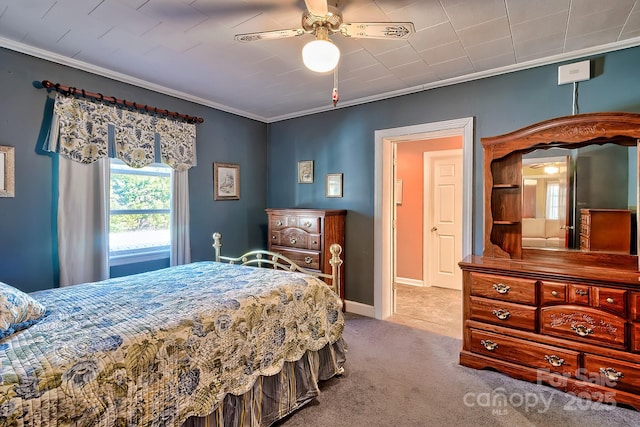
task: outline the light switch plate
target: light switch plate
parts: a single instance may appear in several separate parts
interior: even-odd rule
[[[558,85],[588,80],[590,79],[590,60],[564,65],[558,67]]]

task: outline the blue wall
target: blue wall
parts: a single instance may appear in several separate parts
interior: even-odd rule
[[[215,230],[224,233],[224,253],[237,254],[251,248],[266,246],[266,207],[306,207],[347,209],[346,299],[373,305],[374,131],[378,130],[475,116],[473,220],[473,251],[479,255],[482,250],[482,163],[480,138],[504,133],[541,120],[571,114],[572,85],[557,86],[557,65],[550,65],[390,99],[274,123],[268,125],[0,48],[0,87],[4,90],[0,107],[0,145],[16,146],[16,198],[0,198],[0,279],[27,291],[56,287],[55,236],[57,232],[52,208],[55,192],[51,185],[52,159],[36,152],[43,130],[47,93],[33,84],[43,79],[206,118],[198,127],[198,166],[190,171],[191,225],[192,256],[194,260],[212,259],[211,235]],[[609,111],[640,112],[640,47],[592,57],[595,73],[592,79],[579,85],[580,112]],[[241,199],[237,201],[212,201],[212,165],[213,161],[239,163],[241,167]],[[324,174],[341,171],[344,175],[344,198],[324,197]],[[315,179],[313,184],[297,185],[297,164],[298,160],[314,160]],[[159,265],[154,264],[117,270],[121,274]]]
[[[473,218],[473,250],[475,254],[482,254],[482,151],[479,138],[502,134],[539,121],[572,113],[573,85],[557,86],[557,64],[421,92],[396,98],[274,123],[269,126],[268,207],[311,207],[348,209],[346,241],[346,299],[373,305],[374,161],[374,132],[378,130],[475,116]],[[593,79],[579,84],[579,112],[612,111],[640,112],[640,47],[592,57]],[[324,197],[324,173],[344,172],[344,199],[328,199]],[[295,176],[295,166],[298,160],[315,160],[315,180],[313,185],[298,185]]]
[[[53,158],[38,152],[50,113],[45,111],[47,92],[34,86],[36,82],[47,80],[190,115],[203,117],[205,121],[197,126],[197,166],[189,171],[192,256],[193,260],[213,259],[212,232],[217,231],[223,233],[224,253],[236,254],[255,247],[264,246],[266,221],[266,191],[267,125],[262,123],[67,67],[0,48],[0,145],[15,146],[15,198],[0,198],[0,280],[27,292],[54,287],[58,284],[58,272],[56,248],[56,218],[53,206],[57,196],[51,183]],[[213,161],[240,164],[241,199],[237,201],[213,201],[213,176],[212,165]],[[166,259],[157,262],[114,268],[113,275],[120,275],[169,265]]]

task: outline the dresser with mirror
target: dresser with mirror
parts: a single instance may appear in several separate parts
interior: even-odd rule
[[[637,216],[638,204],[638,144],[640,140],[640,113],[593,113],[554,118],[499,136],[482,138],[484,173],[484,243],[482,256],[470,256],[459,262],[463,273],[463,347],[459,356],[462,365],[478,369],[491,368],[516,378],[550,385],[584,398],[611,403],[623,403],[640,409],[640,269],[638,258]]]

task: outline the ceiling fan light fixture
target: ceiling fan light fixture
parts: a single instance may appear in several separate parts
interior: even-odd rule
[[[316,39],[306,44],[302,50],[302,56],[304,65],[312,71],[322,73],[332,71],[338,64],[340,57],[340,51],[338,47],[329,40],[327,28],[319,27],[316,32]]]

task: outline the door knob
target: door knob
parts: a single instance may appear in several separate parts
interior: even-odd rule
[[[437,227],[435,226],[431,228],[431,230],[432,232],[437,231]]]

